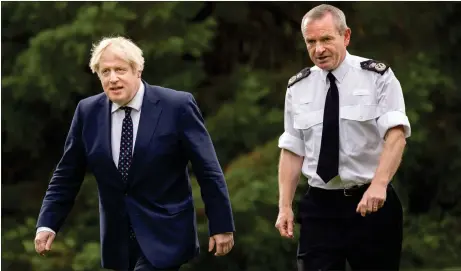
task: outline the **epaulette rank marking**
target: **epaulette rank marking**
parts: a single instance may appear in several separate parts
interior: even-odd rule
[[[308,76],[309,76],[310,72],[310,68],[306,68],[302,70],[297,74],[291,77],[288,82],[288,88],[290,87],[302,79]]]
[[[360,63],[362,69],[373,71],[378,73],[382,75],[389,69],[389,66],[381,62],[380,62],[373,60],[368,60]]]

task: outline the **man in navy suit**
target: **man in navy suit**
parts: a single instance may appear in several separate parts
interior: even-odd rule
[[[209,223],[209,252],[216,246],[215,256],[226,255],[234,246],[233,233],[235,229],[226,183],[211,140],[205,126],[199,109],[192,95],[188,93],[150,85],[141,79],[144,62],[141,49],[128,39],[121,37],[103,39],[93,47],[90,67],[101,81],[104,93],[81,100],[77,106],[65,144],[63,155],[55,170],[45,195],[38,219],[35,246],[37,253],[43,255],[51,249],[51,245],[72,207],[87,168],[94,174],[98,185],[99,199],[102,267],[107,269],[144,271],[157,270],[177,270],[199,253],[195,213],[188,173],[187,164],[191,162],[200,187]]]

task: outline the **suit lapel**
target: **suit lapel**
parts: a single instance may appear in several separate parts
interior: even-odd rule
[[[113,160],[111,144],[111,106],[112,104],[108,98],[105,95],[100,101],[102,108],[101,114],[98,119],[98,123],[101,130],[101,137],[102,141],[101,144],[103,147],[103,151],[105,155],[108,159],[108,165],[110,170],[114,170],[118,172],[117,166],[115,164]]]
[[[162,111],[159,101],[155,93],[155,89],[151,86],[144,82],[145,86],[145,91],[141,108],[141,112],[135,144],[132,164],[130,168],[129,175],[131,180],[133,180],[133,174],[137,173],[139,170],[149,145],[152,137],[155,132],[157,125],[159,119]]]

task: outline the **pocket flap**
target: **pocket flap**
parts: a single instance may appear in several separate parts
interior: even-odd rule
[[[355,96],[361,96],[370,95],[370,91],[366,89],[357,89],[353,90],[352,94]]]
[[[379,116],[378,108],[377,105],[354,105],[352,106],[344,106],[340,108],[340,117],[344,119],[359,121],[365,121],[375,119]]]
[[[193,205],[192,201],[188,199],[189,200],[184,200],[184,201],[172,204],[173,203],[168,204],[164,204],[161,206],[168,214],[173,215],[189,209],[193,209]]]
[[[307,129],[313,126],[323,122],[323,110],[318,110],[312,112],[300,114],[294,116],[294,128],[297,129]]]

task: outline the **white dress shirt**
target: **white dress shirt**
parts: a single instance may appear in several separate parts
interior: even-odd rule
[[[302,172],[308,179],[309,185],[325,189],[342,189],[357,185],[362,185],[370,182],[374,176],[384,144],[384,137],[388,129],[400,125],[405,128],[405,136],[409,137],[411,133],[409,121],[406,115],[403,95],[400,83],[390,68],[382,75],[376,72],[362,69],[360,63],[369,59],[348,54],[339,67],[332,72],[335,77],[339,93],[340,113],[339,133],[340,143],[338,176],[326,184],[316,173],[319,158],[322,134],[324,106],[327,92],[330,84],[327,78],[328,71],[324,71],[315,66],[309,70],[311,74],[290,86],[286,93],[284,123],[284,132],[279,139],[279,147],[290,151],[304,157]]]
[[[116,103],[112,103],[111,114],[111,119],[112,123],[111,128],[111,139],[112,145],[111,145],[113,160],[116,166],[118,167],[121,137],[122,128],[123,120],[125,116],[125,111],[119,108],[122,107]],[[131,116],[133,124],[133,153],[136,140],[137,133],[139,125],[140,116],[144,93],[144,86],[141,81],[140,87],[137,92],[133,98],[126,106],[132,108],[131,112]]]
[[[125,111],[119,108],[122,106],[115,103],[112,103],[111,112],[111,137],[112,147],[111,145],[113,159],[114,163],[118,167],[119,156],[122,127],[123,120],[125,116]],[[132,108],[131,112],[131,116],[133,124],[133,153],[139,124],[141,110],[145,89],[144,85],[141,81],[139,89],[133,98],[129,103],[124,105]],[[49,231],[54,233],[56,232],[47,227],[40,227],[37,229],[37,233],[41,231]]]

